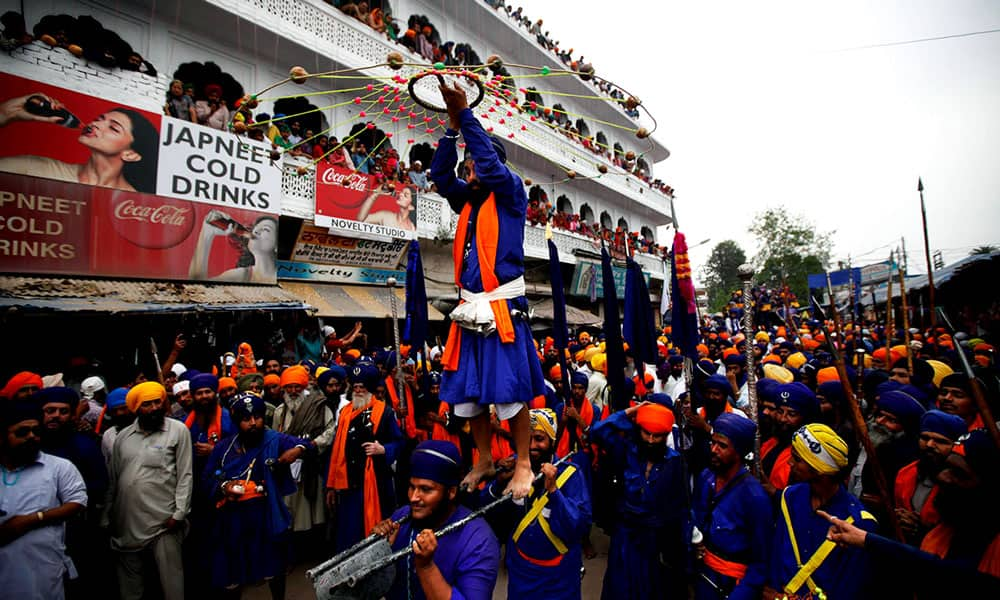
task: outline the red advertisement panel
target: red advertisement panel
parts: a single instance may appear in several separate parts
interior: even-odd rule
[[[277,220],[275,216],[260,212],[229,208],[222,209],[202,203],[0,172],[0,271],[14,273],[49,273],[163,279],[274,283],[276,279]]]
[[[417,190],[415,186],[384,183],[372,176],[333,166],[321,161],[316,167],[316,204],[314,220],[317,226],[328,228],[332,232],[341,233],[353,237],[412,239],[416,238],[417,220]]]

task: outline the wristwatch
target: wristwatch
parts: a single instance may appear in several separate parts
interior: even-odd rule
[[[37,511],[36,514],[37,517],[39,522],[45,521],[44,520],[44,513],[41,511]]]

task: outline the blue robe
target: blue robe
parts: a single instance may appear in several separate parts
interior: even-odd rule
[[[484,519],[476,518],[457,530],[438,538],[438,546],[432,559],[443,577],[452,587],[451,600],[491,600],[498,573],[500,552],[496,538]],[[426,598],[418,577],[414,571],[413,555],[395,563],[396,574],[393,585],[386,596],[387,600],[422,600]],[[411,520],[401,526],[392,549],[396,551],[412,544],[416,534]],[[469,509],[459,505],[441,527],[459,520],[471,514]],[[396,510],[392,517],[394,521],[410,513],[409,505]]]
[[[512,536],[520,523],[543,492],[544,487],[536,486],[531,497],[518,504],[511,501],[501,504],[491,512],[490,519],[501,537],[507,541],[505,559],[509,574],[508,585],[508,599],[523,600],[529,598],[544,598],[548,600],[577,600],[581,599],[580,572],[582,565],[581,539],[589,530],[591,519],[590,497],[586,481],[579,469],[573,465],[575,471],[556,492],[549,494],[549,500],[543,513],[553,534],[564,543],[569,550],[561,556],[535,519],[524,531],[515,544]],[[493,482],[481,492],[480,501],[485,504],[501,496],[504,488]],[[536,561],[550,561],[559,558],[559,564],[555,566],[541,566]],[[571,465],[567,461],[556,468],[561,476]]]
[[[812,579],[830,600],[867,598],[866,589],[871,570],[872,557],[866,555],[863,549],[835,547],[818,569],[812,574]],[[784,494],[803,565],[826,539],[830,526],[827,520],[816,514],[811,505],[809,484],[803,483],[789,486],[785,489]],[[768,586],[780,591],[795,575],[799,569],[793,552],[785,519],[779,506],[775,519],[776,523],[772,544],[768,577]],[[860,501],[842,487],[821,509],[834,516],[843,519],[853,517],[855,526],[870,532],[877,530],[877,523],[866,513],[862,515],[864,508]],[[804,584],[798,591],[800,597],[809,595],[809,587]]]
[[[717,494],[715,490],[716,475],[707,469],[700,475],[693,498],[693,511],[696,525],[703,534],[706,548],[722,559],[747,565],[746,573],[738,583],[733,579],[717,572],[706,565],[700,565],[701,572],[718,586],[729,593],[728,600],[750,600],[758,598],[767,576],[768,553],[773,527],[771,500],[757,479],[752,476],[744,465],[731,481]],[[694,580],[696,600],[722,599],[727,597],[699,576]]]
[[[544,379],[528,322],[524,319],[514,318],[515,339],[513,343],[501,343],[496,331],[485,337],[469,330],[462,331],[459,364],[457,371],[443,371],[440,399],[451,404],[474,402],[482,405],[527,402],[545,393]],[[475,162],[475,172],[482,185],[494,193],[499,231],[496,253],[495,274],[501,286],[524,275],[524,232],[528,199],[521,179],[501,162],[488,135],[471,110],[467,109],[460,114],[461,128],[469,153]],[[458,179],[455,172],[457,156],[455,131],[450,128],[440,140],[431,165],[431,178],[455,212],[460,213],[466,203],[475,201],[467,183]],[[474,229],[479,207],[474,206],[471,216],[471,247],[464,259],[460,279],[463,289],[476,293],[484,291]],[[527,313],[527,300],[522,296],[508,301],[508,307]]]
[[[379,495],[381,515],[384,519],[395,509],[394,476],[391,467],[396,461],[405,443],[404,437],[393,411],[387,406],[383,413],[375,438],[385,449],[385,455],[373,457],[373,463]],[[335,543],[335,552],[341,552],[365,538],[364,521],[364,496],[363,481],[349,481],[349,489],[337,492]],[[363,452],[360,448],[352,451]],[[355,419],[363,418],[359,415]]]
[[[640,458],[636,441],[637,429],[622,410],[597,423],[591,430],[591,440],[606,450],[610,461],[624,477],[624,490],[617,507],[619,518],[612,531],[607,568],[601,597],[608,600],[629,599],[688,598],[684,572],[689,531],[688,508],[684,490],[685,484],[680,455],[669,447],[662,462],[655,462],[646,478],[646,462]]]
[[[227,500],[221,507],[213,505],[214,509],[209,518],[211,535],[208,539],[212,586],[216,588],[253,583],[280,574],[287,564],[288,556],[287,538],[292,518],[283,498],[295,492],[296,486],[287,465],[266,466],[267,459],[276,459],[284,452],[298,445],[310,446],[307,441],[268,429],[257,447],[247,449],[245,454],[238,452],[242,447],[237,436],[228,437],[216,444],[201,475],[201,486],[204,496],[215,502],[222,500],[221,484],[232,479],[244,479],[250,463],[254,463],[249,479],[263,485],[266,492],[265,496],[242,501]]]

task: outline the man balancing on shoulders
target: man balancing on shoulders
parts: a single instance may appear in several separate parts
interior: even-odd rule
[[[437,539],[434,531],[469,516],[470,511],[457,502],[458,485],[462,475],[461,458],[457,448],[449,441],[429,440],[418,445],[411,456],[409,492],[409,506],[398,509],[390,518],[375,525],[373,532],[387,537],[394,552],[411,545],[413,554],[397,562],[394,582],[386,598],[390,600],[489,600],[492,596],[499,568],[499,545],[489,526],[483,518],[476,518],[446,536]],[[397,524],[406,514],[412,518],[402,525]]]
[[[488,135],[468,106],[464,91],[443,85],[439,89],[447,105],[451,126],[440,140],[431,165],[431,178],[459,217],[453,251],[456,284],[461,288],[461,303],[451,314],[452,323],[442,360],[443,376],[440,398],[456,407],[455,414],[469,420],[480,459],[461,484],[470,489],[495,473],[490,451],[491,429],[488,406],[494,403],[500,420],[509,420],[517,457],[514,474],[507,488],[517,499],[529,495],[533,478],[529,459],[530,425],[526,403],[544,394],[544,379],[528,325],[524,280],[524,226],[528,201],[522,180],[506,166],[506,151],[500,142]],[[463,162],[464,180],[459,180],[455,171],[457,160],[456,140],[461,131],[470,157]]]

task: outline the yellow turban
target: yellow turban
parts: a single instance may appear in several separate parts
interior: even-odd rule
[[[530,409],[530,422],[532,431],[542,431],[554,441],[557,436],[557,418],[555,412],[551,409],[544,408],[540,409]]]
[[[591,346],[586,349],[584,354],[584,358],[589,362],[593,357],[601,352],[600,349],[595,346]]]
[[[795,433],[792,444],[793,450],[799,458],[803,460],[820,474],[836,474],[848,465],[848,447],[845,441],[826,425],[814,423],[802,427]]]
[[[596,372],[606,373],[607,360],[606,355],[602,353],[598,353],[593,356],[590,360],[590,364],[593,370]]]
[[[792,383],[794,380],[792,373],[782,366],[775,364],[769,363],[763,365],[763,372],[765,378],[776,380],[780,383]]]
[[[786,365],[789,367],[799,369],[806,363],[806,359],[805,355],[800,352],[795,352],[787,357],[786,361]]]
[[[137,409],[143,402],[156,399],[166,400],[166,390],[160,383],[152,381],[148,381],[139,384],[131,388],[126,396],[126,405],[131,413],[135,413]]]
[[[769,336],[766,332],[760,331],[755,334],[754,339],[757,343],[758,342],[768,343],[770,340]]]
[[[949,365],[937,360],[928,360],[927,363],[933,368],[934,372],[933,382],[935,386],[939,386],[944,377],[955,372]]]

